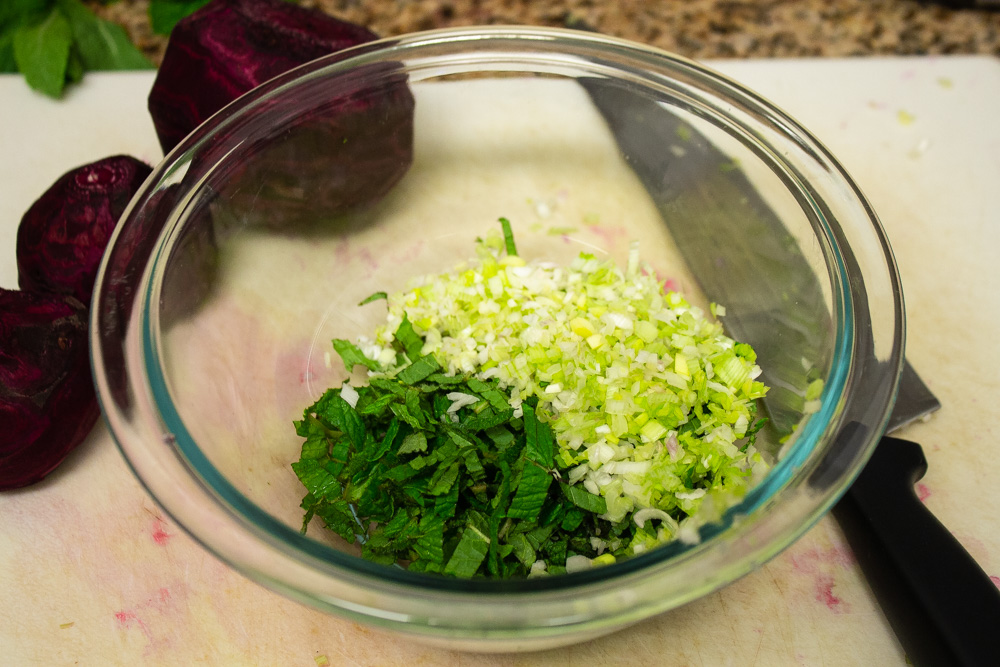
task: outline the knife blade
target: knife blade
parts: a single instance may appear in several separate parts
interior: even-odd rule
[[[611,131],[621,152],[658,207],[675,242],[708,300],[726,305],[725,325],[732,337],[754,344],[763,371],[762,380],[771,387],[764,405],[778,434],[789,432],[802,416],[802,394],[826,362],[822,341],[832,327],[816,274],[800,251],[790,250],[789,231],[741,170],[731,168],[734,160],[659,102],[621,84],[594,78],[580,81]],[[920,445],[884,436],[854,484],[834,508],[833,515],[838,520],[881,607],[910,660],[917,665],[988,664],[1000,655],[1000,592],[965,549],[917,498],[914,486],[928,468]],[[940,408],[938,401],[906,361],[887,428],[894,432]],[[667,148],[675,145],[683,137],[682,158]],[[756,258],[751,268],[745,260],[750,253]],[[796,308],[783,308],[781,303],[796,303]]]

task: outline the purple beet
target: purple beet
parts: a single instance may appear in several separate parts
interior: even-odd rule
[[[0,434],[0,490],[19,488],[39,481],[55,469],[75,447],[81,443],[93,427],[99,413],[90,371],[87,341],[87,309],[73,296],[59,296],[0,289]]]
[[[130,200],[151,171],[149,166],[129,156],[113,156],[79,167],[63,175],[32,205],[23,217],[18,230],[16,251],[20,287],[25,290],[70,295],[85,304],[89,303],[99,264],[111,234]]]
[[[331,218],[381,199],[404,176],[412,161],[414,99],[397,64],[385,63],[356,69],[352,77],[343,76],[335,83],[318,80],[297,87],[295,96],[287,95],[259,106],[254,115],[226,128],[229,135],[201,147],[186,177],[194,183],[207,168],[213,173],[206,185],[218,195],[219,206],[231,206],[236,212],[249,211],[273,228]],[[216,0],[179,23],[173,31],[149,99],[149,108],[163,149],[167,152],[203,121],[244,92],[299,65],[339,50],[376,39],[375,34],[363,28],[281,0]],[[230,156],[223,169],[214,168],[234,144],[240,146],[237,157]]]
[[[340,50],[377,39],[375,34],[363,27],[341,21],[319,11],[302,8],[283,0],[215,0],[178,23],[173,30],[149,98],[149,109],[163,150],[166,154],[197,126],[228,103],[260,84],[299,65]]]

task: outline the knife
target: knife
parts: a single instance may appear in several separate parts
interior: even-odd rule
[[[817,277],[775,212],[728,156],[662,104],[621,83],[595,78],[580,80],[616,140],[622,154],[649,193],[707,299],[726,306],[726,327],[734,338],[753,341],[759,358],[770,362],[761,379],[772,387],[764,404],[776,435],[790,432],[803,413],[801,394],[829,359],[823,356],[823,337],[832,327]],[[1000,591],[962,546],[919,500],[913,487],[928,469],[921,447],[916,444],[884,435],[860,475],[833,510],[882,609],[911,662],[916,665],[994,665],[1000,657]],[[909,364],[905,362],[887,430],[894,431],[940,408],[940,404]],[[685,197],[697,203],[697,221],[683,215]],[[728,242],[716,244],[710,236],[717,227],[725,230]],[[812,366],[797,363],[800,358],[816,360]],[[781,308],[782,301],[797,304],[795,309]],[[753,267],[745,261],[748,255],[755,257]],[[710,218],[714,225],[698,224]]]

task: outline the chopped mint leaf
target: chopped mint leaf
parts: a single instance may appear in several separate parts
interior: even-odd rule
[[[405,436],[397,452],[399,455],[426,451],[427,447],[427,439],[425,433],[421,431],[416,431]]]
[[[603,497],[591,493],[579,486],[572,486],[561,482],[560,486],[563,493],[568,500],[574,505],[594,514],[600,515],[607,513],[607,505],[606,501]]]
[[[387,293],[383,291],[379,291],[372,294],[364,299],[358,304],[359,306],[364,305],[380,300],[386,300],[388,297]]]
[[[321,411],[317,413],[317,417],[329,427],[341,431],[350,438],[355,447],[359,448],[364,444],[366,432],[361,416],[357,412],[338,392],[325,398]]]
[[[489,538],[478,528],[470,522],[466,527],[459,542],[444,568],[444,573],[459,577],[471,577],[476,573],[487,554],[489,546]]]
[[[341,358],[348,372],[352,372],[355,365],[362,365],[371,370],[379,370],[380,366],[377,362],[366,357],[362,351],[354,344],[346,340],[340,339],[336,339],[331,342],[335,350]]]
[[[548,489],[553,479],[547,471],[528,461],[525,465],[516,492],[507,513],[507,517],[529,520],[534,520],[538,515],[547,497]]]
[[[432,355],[427,355],[419,358],[411,364],[400,371],[396,378],[405,385],[412,385],[426,378],[430,375],[440,370],[441,367]]]
[[[424,343],[423,339],[416,333],[408,319],[405,315],[395,333],[395,339],[406,354],[410,360],[416,360],[419,356]]]
[[[546,468],[552,468],[554,463],[553,437],[550,427],[538,420],[534,409],[526,403],[523,407],[524,419],[524,428],[526,436],[526,446],[528,459]]]

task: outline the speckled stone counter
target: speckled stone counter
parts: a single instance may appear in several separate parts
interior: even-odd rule
[[[486,24],[523,24],[586,28],[652,45],[695,59],[950,54],[1000,54],[1000,12],[983,10],[953,10],[938,4],[906,0],[380,0],[300,0],[302,6],[317,7],[340,18],[365,25],[383,37],[432,28]],[[147,16],[148,0],[123,0],[104,7],[90,0],[100,14],[125,25],[133,39],[158,63],[166,40],[152,33]]]

